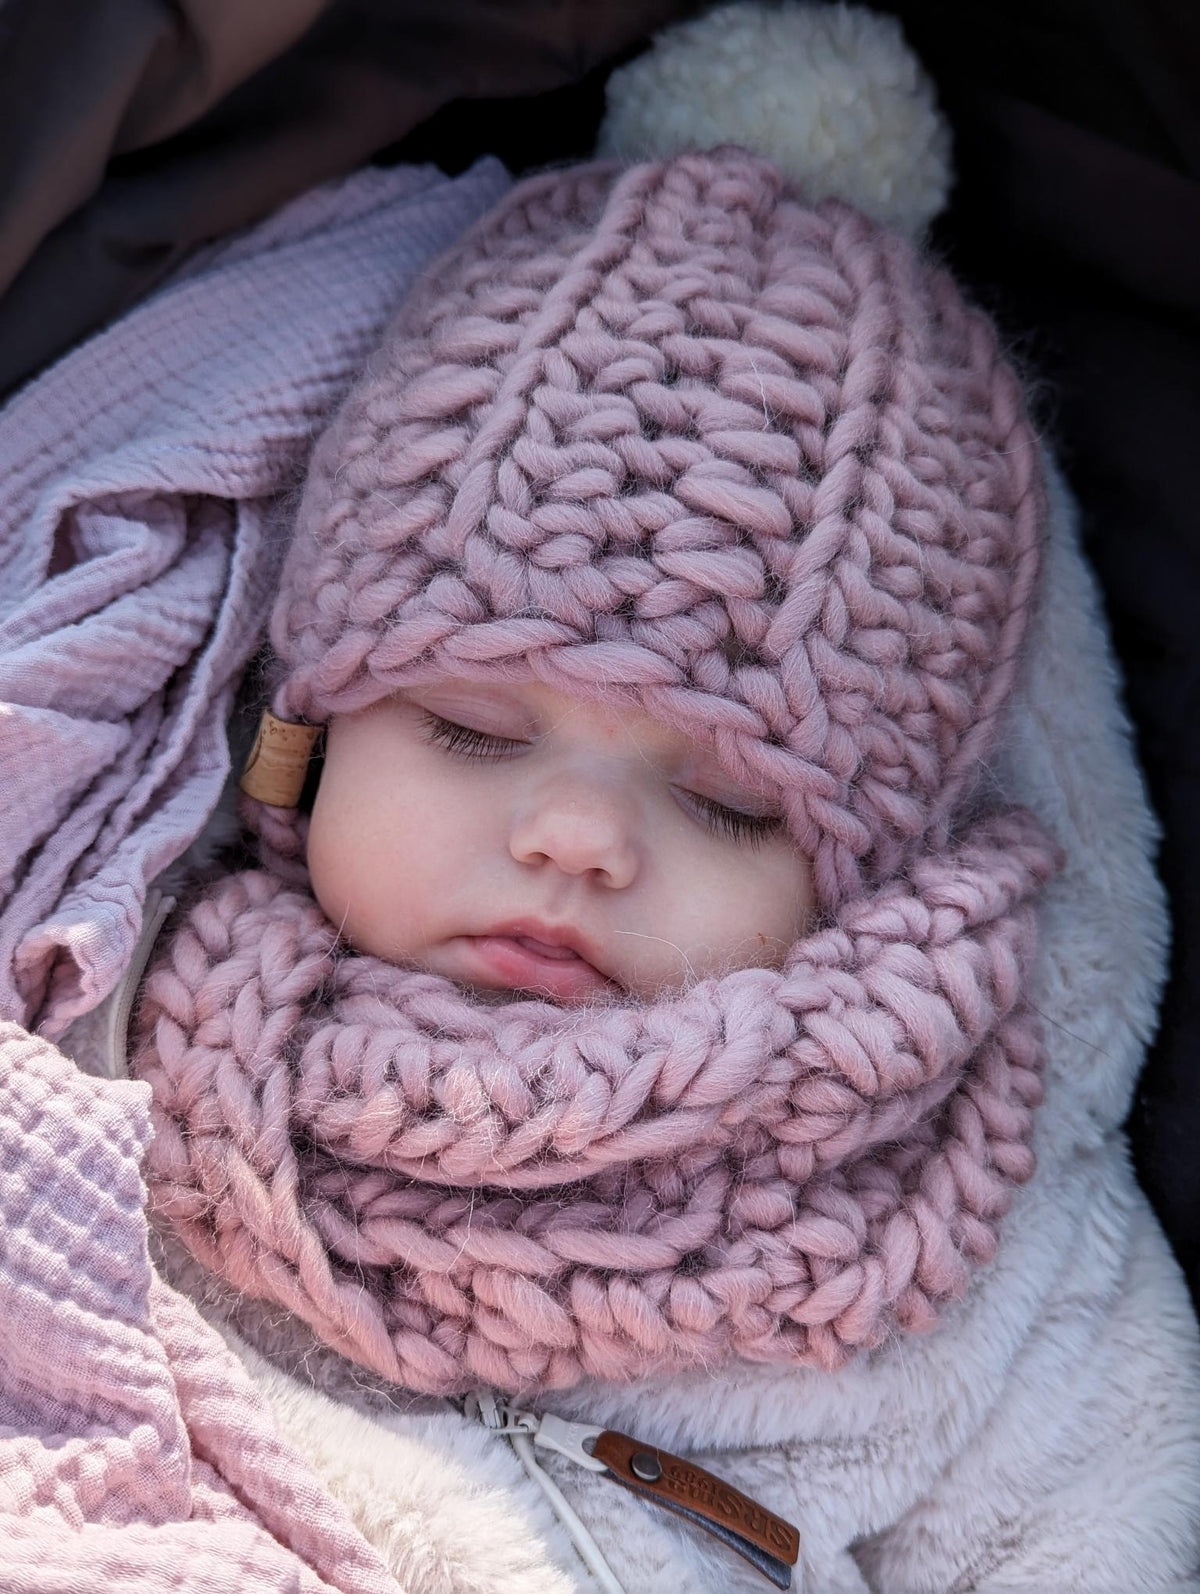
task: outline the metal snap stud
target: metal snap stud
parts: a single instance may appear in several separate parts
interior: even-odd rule
[[[658,1457],[652,1453],[644,1451],[633,1454],[629,1463],[631,1472],[642,1481],[655,1482],[661,1478],[663,1469]]]

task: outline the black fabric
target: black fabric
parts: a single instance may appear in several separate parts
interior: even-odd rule
[[[937,238],[955,268],[1011,334],[1022,362],[1036,376],[1044,420],[1082,507],[1086,548],[1101,579],[1151,796],[1165,831],[1159,865],[1171,897],[1175,942],[1161,1024],[1129,1123],[1136,1167],[1200,1301],[1200,846],[1193,832],[1200,821],[1200,503],[1195,483],[1200,445],[1200,6],[1159,0],[980,0],[968,8],[935,0],[898,0],[893,7],[935,78],[955,131],[958,186]]]
[[[1200,1027],[1200,791],[1200,514],[1193,480],[1200,443],[1200,5],[1184,0],[876,0],[899,17],[934,78],[956,134],[958,188],[936,242],[1010,335],[1084,510],[1086,543],[1103,584],[1151,793],[1166,828],[1161,860],[1175,919],[1175,949],[1160,1033],[1129,1124],[1139,1174],[1200,1297]],[[4,0],[0,8],[0,291],[0,392],[8,390],[139,297],[193,244],[249,222],[310,184],[374,159],[433,159],[454,170],[490,150],[518,168],[587,154],[601,113],[606,69],[665,22],[699,8],[689,0],[252,0]]]
[[[683,0],[360,0],[251,0],[4,0],[0,5],[0,292],[0,396],[12,390],[52,359],[141,298],[193,246],[250,223],[307,187],[357,167],[451,101],[464,98],[491,100],[487,143],[499,141],[506,99],[571,84],[695,4]]]

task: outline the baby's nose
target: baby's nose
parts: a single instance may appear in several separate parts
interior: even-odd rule
[[[534,866],[550,863],[567,875],[594,875],[597,883],[614,890],[630,886],[638,873],[638,822],[635,806],[616,780],[579,770],[554,773],[528,792],[514,817],[509,850],[516,861]]]

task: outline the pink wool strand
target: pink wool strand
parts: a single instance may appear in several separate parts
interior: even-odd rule
[[[590,165],[524,182],[429,275],[316,450],[271,628],[279,668],[278,713],[316,722],[361,708],[403,685],[448,676],[535,678],[573,695],[628,695],[652,715],[714,745],[735,776],[776,796],[813,863],[822,902],[843,902],[926,847],[939,847],[993,737],[995,716],[1010,692],[1036,574],[1043,501],[1036,439],[991,327],[911,245],[834,200],[810,207],[769,164],[729,148],[630,169]]]
[[[189,912],[144,987],[135,1070],[153,1086],[155,1132],[148,1173],[153,1204],[205,1264],[246,1292],[283,1302],[349,1355],[406,1386],[443,1394],[483,1381],[508,1389],[569,1384],[586,1375],[631,1379],[653,1368],[712,1363],[730,1355],[835,1366],[897,1325],[921,1327],[966,1284],[967,1263],[988,1259],[1013,1184],[1029,1177],[1031,1110],[1039,1098],[1039,1040],[1022,995],[1035,937],[1033,900],[1054,866],[1054,852],[1030,816],[1017,812],[979,822],[957,848],[845,907],[835,924],[797,943],[782,971],[742,970],[655,1003],[620,1003],[579,1013],[532,1000],[486,1006],[441,978],[347,953],[312,898],[259,871],[221,881]]]

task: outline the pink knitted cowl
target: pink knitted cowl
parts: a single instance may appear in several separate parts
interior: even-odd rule
[[[137,1072],[153,1086],[155,1132],[148,1173],[153,1204],[202,1262],[242,1291],[292,1308],[336,1349],[409,1388],[447,1394],[483,1383],[511,1391],[740,1357],[835,1367],[897,1327],[928,1327],[936,1304],[963,1292],[970,1264],[990,1259],[1012,1186],[1033,1171],[1027,1143],[1040,1090],[1038,1033],[1022,997],[1033,941],[1032,899],[1052,868],[1052,850],[1026,814],[980,822],[958,848],[846,908],[835,925],[797,943],[783,971],[743,970],[656,1003],[567,1010],[533,1000],[486,1007],[443,979],[346,952],[312,898],[257,870],[225,880],[190,913],[145,988]]]
[[[738,1357],[836,1366],[897,1328],[923,1328],[993,1252],[1014,1184],[1028,1178],[1041,1051],[1027,1000],[1037,893],[1054,868],[1054,848],[1026,813],[983,815],[973,793],[1013,679],[1034,585],[1042,501],[1036,444],[991,328],[911,246],[834,201],[811,208],[766,163],[726,149],[627,170],[589,166],[523,183],[429,274],[316,450],[272,625],[278,714],[318,723],[439,675],[541,680],[582,697],[623,697],[711,745],[736,776],[776,795],[813,867],[823,920],[777,970],[745,969],[657,1000],[565,1009],[533,999],[488,1006],[446,980],[352,952],[307,891],[300,814],[257,809],[264,868],[221,881],[181,918],[143,990],[134,1070],[153,1085],[156,1136],[147,1173],[155,1208],[203,1262],[243,1291],[283,1303],[345,1354],[414,1390],[550,1387]]]

